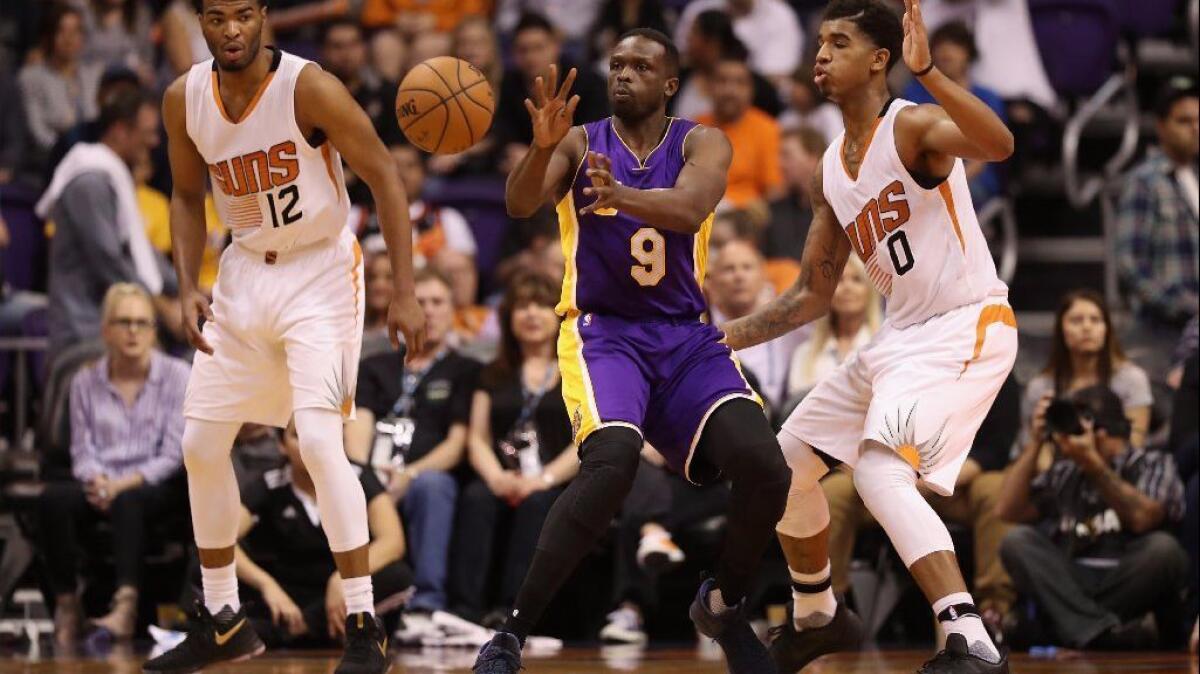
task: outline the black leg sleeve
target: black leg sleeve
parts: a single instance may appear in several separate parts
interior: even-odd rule
[[[726,535],[716,577],[716,585],[727,605],[732,606],[744,598],[759,567],[763,554],[775,535],[775,526],[783,514],[791,479],[791,472],[784,459],[778,442],[761,408],[754,401],[736,397],[720,406],[710,417],[698,443],[695,458],[717,468],[731,484]]]
[[[631,429],[622,427],[607,427],[594,432],[580,449],[581,470],[553,505],[543,525],[529,570],[514,603],[514,609],[506,624],[505,630],[516,635],[523,643],[558,590],[605,531],[631,488],[639,460],[642,443],[641,435]]]

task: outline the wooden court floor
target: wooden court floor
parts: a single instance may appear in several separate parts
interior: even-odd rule
[[[607,649],[568,649],[550,657],[526,657],[525,666],[528,674],[603,674],[621,672],[653,674],[722,674],[726,671],[718,655],[690,649],[654,650]],[[1195,658],[1173,654],[1143,654],[1134,656],[1104,656],[1061,658],[1057,660],[1032,659],[1027,656],[1014,657],[1011,668],[1014,674],[1195,674],[1200,672]],[[0,655],[0,674],[139,674],[142,657],[131,653],[114,653],[102,658],[33,658],[23,655]],[[927,655],[914,652],[873,652],[824,659],[806,668],[802,674],[913,674]],[[332,653],[296,653],[274,652],[249,662],[205,670],[214,674],[331,674],[336,663]],[[396,652],[391,674],[418,674],[469,673],[474,653],[465,651]]]

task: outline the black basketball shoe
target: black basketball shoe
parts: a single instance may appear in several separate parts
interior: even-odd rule
[[[235,612],[227,605],[214,617],[202,603],[197,602],[195,612],[191,617],[185,640],[165,653],[144,663],[142,671],[151,674],[189,674],[220,662],[236,662],[254,657],[265,651],[265,646],[247,620],[244,607]]]
[[[745,618],[745,598],[736,606],[715,614],[708,607],[707,598],[714,585],[714,580],[710,578],[703,582],[689,610],[689,616],[700,633],[715,640],[725,653],[728,669],[731,674],[776,674],[777,670],[766,649]]]
[[[384,674],[391,668],[391,661],[388,655],[388,638],[377,616],[364,612],[349,614],[346,619],[346,645],[343,657],[334,674]]]
[[[1008,658],[1006,654],[1001,654],[999,662],[992,663],[970,653],[966,639],[962,634],[953,633],[947,636],[946,648],[919,669],[917,674],[1009,674]]]
[[[506,632],[497,632],[488,643],[484,644],[479,653],[472,669],[475,674],[516,674],[522,669],[521,660],[521,646],[517,637],[513,634]]]
[[[786,674],[798,672],[815,659],[827,654],[858,650],[863,639],[863,626],[860,618],[840,600],[833,620],[823,627],[796,631],[790,610],[785,624],[771,629],[770,654],[780,672]]]

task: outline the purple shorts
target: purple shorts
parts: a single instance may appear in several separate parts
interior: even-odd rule
[[[762,402],[746,381],[734,353],[721,341],[722,333],[711,325],[695,320],[657,318],[634,320],[613,316],[588,313],[568,316],[561,327],[558,349],[564,399],[573,424],[576,444],[580,446],[594,430],[608,426],[627,426],[635,429],[665,458],[670,466],[693,482],[698,482],[690,472],[692,456],[707,418],[720,404],[736,396]]]

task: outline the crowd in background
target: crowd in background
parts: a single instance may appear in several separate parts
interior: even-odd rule
[[[578,68],[576,124],[606,117],[607,48],[627,29],[646,25],[673,35],[686,64],[670,112],[722,129],[734,145],[727,190],[713,226],[707,292],[714,323],[746,315],[795,280],[810,219],[808,187],[827,147],[841,132],[841,115],[810,81],[821,2],[773,0],[459,0],[271,0],[268,41],[319,63],[346,84],[390,150],[409,200],[417,268],[416,293],[430,330],[427,348],[406,365],[385,334],[392,275],[368,188],[347,169],[351,222],[365,250],[366,322],[355,419],[346,426],[346,451],[358,466],[370,508],[372,567],[381,608],[393,609],[401,643],[417,644],[448,636],[445,614],[491,626],[511,607],[547,510],[578,467],[555,357],[557,299],[564,259],[552,210],[514,222],[460,195],[496,192],[532,139],[524,98],[548,67]],[[191,0],[31,0],[0,5],[0,243],[46,237],[41,259],[17,259],[33,281],[0,293],[0,336],[49,337],[38,381],[69,374],[68,395],[41,399],[42,413],[67,428],[58,454],[47,444],[38,496],[27,520],[38,545],[37,578],[54,607],[60,645],[94,629],[127,639],[146,621],[145,563],[153,540],[187,529],[163,524],[187,519],[180,450],[182,392],[189,366],[171,268],[167,170],[158,109],[165,85],[209,56]],[[1200,103],[1194,78],[1170,79],[1151,101],[1158,143],[1128,176],[1118,202],[1117,260],[1133,327],[1120,330],[1104,297],[1086,289],[1063,296],[1046,361],[1027,382],[1010,378],[979,434],[952,498],[928,495],[940,515],[967,530],[975,595],[989,625],[1026,641],[1084,648],[1145,648],[1183,644],[1196,619],[1198,455],[1196,420]],[[340,588],[319,527],[314,492],[290,431],[245,427],[234,455],[245,507],[237,573],[259,601],[260,634],[276,643],[320,645],[337,636]],[[643,643],[669,572],[706,551],[694,535],[724,509],[727,488],[691,488],[647,445],[633,492],[613,530],[610,611],[592,638]],[[937,68],[1017,124],[1060,104],[1046,80],[1022,1],[925,0]],[[776,422],[881,327],[886,309],[860,261],[850,260],[827,316],[795,333],[738,354]],[[462,155],[430,156],[407,144],[394,121],[398,82],[415,63],[449,53],[483,71],[498,99],[487,137]],[[847,473],[835,470],[823,483],[831,505],[833,589],[848,594],[858,534],[873,524]],[[104,613],[89,611],[79,589],[96,535],[112,536],[114,577]],[[1068,399],[1094,423],[1066,443],[1051,442],[1046,411],[1054,399]],[[209,200],[201,287],[211,290],[228,233]],[[967,162],[976,207],[1005,192],[1006,167]],[[10,231],[3,216],[5,195],[22,190],[36,194],[36,231]],[[933,102],[920,84],[897,71],[892,90],[912,101]],[[979,41],[974,34],[1004,29],[1011,39]],[[1127,358],[1122,337],[1148,356]]]

